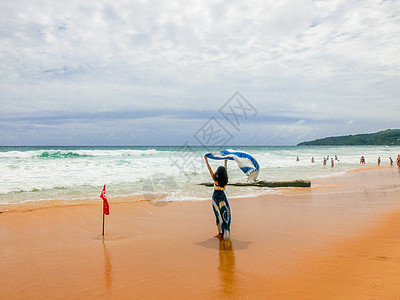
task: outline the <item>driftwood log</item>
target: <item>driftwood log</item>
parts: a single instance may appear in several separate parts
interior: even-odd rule
[[[255,182],[237,183],[228,183],[228,185],[235,186],[249,186],[268,187],[272,187],[270,188],[277,187],[311,187],[311,181],[300,180],[286,181],[268,181],[260,180]],[[200,185],[208,186],[212,187],[214,184],[210,182],[206,182],[208,183],[200,183]]]

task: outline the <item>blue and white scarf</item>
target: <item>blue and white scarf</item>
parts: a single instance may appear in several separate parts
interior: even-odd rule
[[[248,180],[252,181],[256,181],[257,177],[259,173],[259,165],[257,161],[248,153],[237,149],[228,149],[220,151],[206,154],[206,157],[210,159],[223,160],[227,159],[229,160],[233,160],[237,163],[239,168],[248,176]]]

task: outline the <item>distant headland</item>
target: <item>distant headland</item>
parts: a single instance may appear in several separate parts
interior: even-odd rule
[[[329,146],[352,145],[400,145],[400,129],[388,129],[380,132],[365,134],[361,134],[342,136],[338,136],[328,137],[311,141],[307,141],[299,143],[298,146]]]

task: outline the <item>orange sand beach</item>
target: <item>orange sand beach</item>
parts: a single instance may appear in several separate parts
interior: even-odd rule
[[[8,207],[1,207],[0,220],[0,299],[193,299],[400,299],[400,172],[397,167],[365,168],[360,171],[313,181],[311,188],[288,188],[275,190],[262,196],[251,198],[229,198],[229,186],[227,194],[232,210],[232,240],[221,242],[214,238],[216,227],[210,201],[174,202],[164,206],[153,206],[144,201],[110,203],[111,213],[106,219],[105,239],[101,235],[101,198],[97,204],[67,205],[33,209],[22,206],[8,211]]]

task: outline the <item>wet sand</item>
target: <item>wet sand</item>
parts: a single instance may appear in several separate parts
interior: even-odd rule
[[[210,201],[170,203],[163,206],[153,206],[146,202],[114,203],[110,198],[111,213],[106,219],[105,239],[101,238],[101,202],[97,205],[92,204],[43,208],[26,210],[23,206],[16,210],[0,212],[0,299],[77,299],[126,298],[135,299],[196,298],[207,299],[242,298],[257,299],[400,299],[400,172],[396,167],[366,168],[360,171],[313,181],[313,188],[285,188],[256,198],[229,199],[233,217],[231,242],[220,242],[211,236],[217,232]]]

